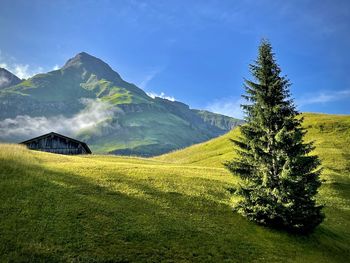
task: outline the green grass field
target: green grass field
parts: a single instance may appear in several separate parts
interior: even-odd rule
[[[350,255],[350,116],[305,114],[305,126],[309,131],[307,140],[316,140],[316,152],[323,159],[324,171],[321,177],[326,180],[319,193],[319,201],[325,204],[326,220],[311,236],[298,236],[255,225],[231,210],[235,199],[230,193],[237,185],[239,180],[226,171],[221,162],[233,158],[232,147],[228,139],[238,135],[238,130],[207,142],[151,159],[133,158],[110,156],[66,156],[30,151],[19,145],[0,145],[0,262],[161,262],[349,262]]]

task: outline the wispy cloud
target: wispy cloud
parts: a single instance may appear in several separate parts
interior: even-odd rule
[[[4,76],[0,75],[0,87],[7,85],[6,84],[10,82],[10,80]]]
[[[0,49],[0,67],[5,68],[14,74],[18,77],[22,79],[26,79],[44,71],[44,67],[33,67],[28,64],[23,64],[15,62],[15,58],[4,55]]]
[[[9,67],[9,70],[15,74],[18,77],[22,79],[26,79],[31,77],[35,75],[43,72],[45,70],[41,67],[32,68],[27,64],[16,64],[11,67]]]
[[[106,103],[98,100],[86,99],[82,99],[82,103],[86,106],[83,110],[70,118],[65,117],[61,115],[50,117],[31,117],[27,115],[20,115],[12,119],[8,118],[0,122],[0,139],[5,140],[22,139],[39,135],[53,131],[65,134],[66,135],[74,135],[85,129],[90,129],[100,125],[108,125],[107,120],[117,113],[117,109]]]
[[[60,69],[59,65],[56,64],[52,69],[52,70],[56,70]]]
[[[245,102],[242,98],[232,97],[230,98],[225,98],[217,99],[210,103],[206,106],[206,109],[215,113],[223,114],[224,115],[242,119],[243,117],[243,112],[240,105],[245,103]]]
[[[147,73],[148,74],[144,77],[143,78],[139,84],[138,82],[138,86],[142,89],[146,89],[149,83],[164,69],[154,69]]]
[[[337,101],[346,99],[350,97],[350,89],[345,89],[347,90],[333,91],[329,91],[323,92],[316,94],[308,94],[308,95],[296,100],[298,105],[302,107],[303,106],[313,104],[319,104]]]
[[[168,96],[164,94],[166,93],[162,92],[159,94],[156,93],[151,91],[152,92],[147,92],[147,95],[151,97],[152,98],[158,97],[161,98],[166,99],[171,101],[175,101],[176,99],[172,96]]]

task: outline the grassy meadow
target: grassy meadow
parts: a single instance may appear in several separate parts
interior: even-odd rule
[[[84,156],[67,156],[31,151],[20,145],[0,144],[0,262],[196,262],[348,262],[350,254],[350,116],[315,114],[305,114],[304,124],[308,131],[307,140],[315,140],[316,150],[323,162],[324,170],[322,176],[325,182],[321,189],[318,200],[325,205],[326,220],[309,236],[298,236],[255,225],[231,210],[235,199],[231,193],[240,181],[230,174],[221,163],[234,157],[229,139],[239,135],[238,129],[210,141],[154,158],[119,157],[98,155]]]

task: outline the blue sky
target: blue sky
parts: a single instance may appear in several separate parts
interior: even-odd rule
[[[189,0],[185,1],[135,1],[83,1],[63,0],[51,1],[1,0],[0,9],[0,66],[4,66],[21,77],[27,77],[39,72],[45,72],[64,64],[67,59],[82,51],[87,52],[104,60],[126,80],[136,84],[150,93],[171,97],[188,104],[193,108],[207,109],[232,116],[240,117],[241,113],[239,108],[243,77],[249,78],[248,64],[255,59],[261,38],[268,38],[272,44],[283,73],[287,75],[293,84],[291,90],[300,111],[350,114],[350,0],[298,0],[282,1],[278,0],[204,1]]]

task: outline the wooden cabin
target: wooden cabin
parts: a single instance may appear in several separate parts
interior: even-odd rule
[[[57,133],[51,132],[52,133],[45,134],[35,138],[30,139],[20,143],[26,145],[28,149],[61,154],[71,155],[84,154],[91,154],[91,150],[89,148],[86,143],[73,139]]]

